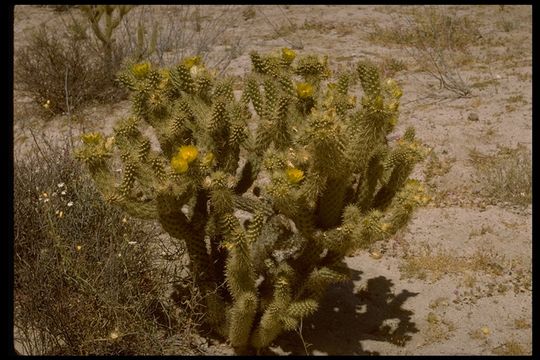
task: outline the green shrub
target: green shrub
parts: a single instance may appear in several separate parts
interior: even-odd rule
[[[251,52],[252,71],[245,79],[239,100],[234,94],[231,78],[214,76],[197,57],[187,58],[172,69],[153,69],[149,63],[136,64],[118,77],[132,92],[133,114],[115,124],[114,136],[106,137],[99,133],[85,134],[77,156],[84,161],[105,199],[137,217],[155,220],[173,237],[184,241],[190,258],[191,273],[205,300],[206,322],[241,352],[250,348],[260,350],[270,345],[281,332],[295,329],[303,318],[316,312],[321,297],[329,284],[348,280],[348,270],[342,262],[344,256],[375,241],[388,238],[408,222],[414,208],[429,200],[420,182],[408,178],[416,163],[425,156],[425,150],[415,137],[414,128],[408,128],[400,141],[390,147],[386,139],[396,124],[402,91],[394,80],[380,79],[376,66],[363,60],[353,72],[344,72],[333,78],[326,57],[308,55],[296,59],[296,53],[288,48],[277,54],[263,55]],[[364,93],[360,102],[350,93],[352,80],[358,77]],[[153,148],[150,139],[142,133],[143,126],[154,130],[160,149]],[[121,174],[114,172],[112,164],[118,161],[123,164]]]

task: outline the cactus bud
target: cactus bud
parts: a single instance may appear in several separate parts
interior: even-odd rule
[[[188,146],[181,146],[178,150],[178,155],[189,164],[190,163],[196,159],[198,155],[198,151],[196,147],[191,145],[186,145]]]
[[[145,77],[149,74],[151,68],[150,63],[146,62],[142,62],[144,63],[140,63],[132,65],[130,69],[132,73],[136,78],[141,79]]]
[[[308,83],[301,83],[297,84],[297,93],[299,98],[306,99],[312,97],[312,96],[314,92],[313,86]]]
[[[292,50],[288,48],[283,48],[282,51],[282,57],[287,63],[291,63],[295,58],[296,57],[296,53]]]
[[[188,169],[188,162],[178,154],[172,158],[171,161],[171,166],[175,172],[180,173],[185,173]]]
[[[92,132],[94,133],[87,133],[82,135],[81,138],[84,144],[89,145],[95,145],[99,143],[103,138],[101,134],[96,132]]]
[[[201,65],[201,57],[199,56],[192,56],[194,57],[189,57],[183,60],[182,63],[185,66],[189,69],[191,70],[192,68],[193,67],[197,65]]]

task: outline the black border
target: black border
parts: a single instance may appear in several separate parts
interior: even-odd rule
[[[5,331],[2,336],[4,353],[9,356],[16,356],[13,344],[13,244],[14,238],[13,215],[13,119],[14,112],[13,105],[13,69],[14,47],[14,5],[77,5],[82,4],[71,1],[40,2],[30,1],[2,1],[0,14],[3,18],[4,30],[3,34],[7,34],[8,40],[7,51],[2,52],[8,61],[6,82],[9,87],[7,91],[8,96],[4,98],[7,103],[4,108],[9,110],[7,118],[1,122],[5,128],[2,134],[2,144],[6,146],[8,191],[3,203],[9,206],[7,210],[7,224],[3,228],[8,230],[8,235],[2,242],[3,249],[2,256],[7,256],[7,260],[3,264],[4,281],[7,280],[8,294],[7,318],[3,322]],[[270,5],[275,4],[308,5],[377,5],[381,4],[390,5],[444,5],[448,4],[465,5],[531,5],[533,16],[532,26],[533,30],[533,69],[532,74],[533,84],[532,95],[533,101],[532,122],[533,140],[535,133],[535,97],[534,85],[538,77],[534,71],[535,59],[535,45],[534,41],[535,25],[538,18],[538,6],[535,7],[533,1],[506,2],[498,2],[485,0],[472,2],[466,1],[418,1],[407,3],[400,1],[372,2],[356,2],[338,1],[328,2],[313,0],[308,2],[253,1],[244,3],[235,1],[225,2],[202,1],[195,3],[208,5],[216,3],[246,5]],[[534,264],[535,246],[535,222],[536,212],[533,211],[532,241],[533,267],[533,283],[535,283],[536,273]],[[536,208],[535,186],[534,182],[535,164],[535,158],[537,158],[537,146],[532,145],[533,159],[533,208]],[[534,334],[535,306],[534,291],[532,295],[533,301],[532,352],[534,356],[536,345]],[[153,2],[149,1],[140,4],[158,5],[163,4],[182,4],[180,1],[162,1]],[[114,1],[115,4],[124,3],[137,4],[138,1]]]

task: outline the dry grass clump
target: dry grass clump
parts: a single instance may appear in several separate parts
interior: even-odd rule
[[[409,253],[405,255],[404,261],[400,267],[401,275],[406,278],[416,278],[424,280],[436,281],[449,274],[466,275],[472,273],[482,272],[493,275],[498,276],[503,273],[503,269],[501,265],[502,261],[497,255],[489,252],[479,250],[470,256],[458,256],[444,250],[435,251],[429,245],[425,244],[416,253]]]
[[[515,329],[527,329],[531,328],[531,324],[529,319],[523,318],[517,318],[519,319],[515,319],[513,325]]]
[[[171,299],[165,298],[171,274],[156,266],[152,243],[157,235],[156,231],[139,221],[130,218],[120,211],[104,202],[78,163],[72,159],[69,148],[58,148],[41,144],[25,162],[15,162],[14,173],[14,312],[15,338],[25,354],[106,355],[159,354],[163,352],[163,337],[172,332],[179,332],[183,323],[190,320],[187,312],[176,313]]]
[[[449,157],[441,159],[435,151],[431,151],[428,156],[426,164],[423,170],[426,182],[429,182],[436,177],[442,176],[448,173],[453,165],[456,161],[456,157]]]
[[[443,342],[451,338],[454,334],[456,327],[454,323],[446,319],[442,318],[431,311],[428,315],[426,319],[427,323],[427,327],[425,333],[424,341],[424,345],[426,345]]]
[[[466,59],[472,56],[468,51],[469,47],[477,44],[481,37],[476,23],[467,16],[459,16],[456,12],[446,8],[435,6],[422,6],[414,9],[410,15],[405,16],[402,20],[396,19],[391,26],[382,27],[375,23],[369,34],[369,39],[374,42],[381,43],[385,45],[394,44],[403,47],[419,67],[423,71],[439,81],[440,87],[447,89],[459,96],[468,96],[471,92],[471,87],[462,77],[458,69],[461,64],[471,62]]]
[[[522,345],[518,342],[517,341],[512,339],[497,347],[492,350],[493,354],[500,355],[509,355],[513,356],[522,355],[530,355],[531,353],[530,351],[526,351]]]
[[[519,144],[516,148],[500,147],[496,153],[492,155],[487,155],[482,153],[475,149],[470,150],[469,155],[469,161],[477,169],[477,178],[483,184],[481,195],[492,200],[494,202],[508,202],[512,204],[526,206],[532,202],[532,159],[531,152],[523,145]]]

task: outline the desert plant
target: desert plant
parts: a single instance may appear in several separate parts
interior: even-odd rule
[[[295,329],[303,318],[315,312],[327,285],[348,280],[348,271],[341,260],[353,251],[390,236],[407,223],[413,209],[428,200],[421,183],[407,179],[414,166],[425,154],[425,149],[415,138],[414,128],[408,128],[398,143],[391,147],[385,138],[397,121],[401,91],[395,80],[381,80],[375,66],[367,61],[360,62],[354,71],[345,71],[330,83],[331,72],[326,57],[308,55],[297,59],[294,50],[282,49],[281,53],[265,55],[251,52],[252,71],[245,80],[241,98],[234,97],[232,79],[225,77],[215,77],[197,57],[187,58],[171,69],[153,69],[149,63],[136,64],[118,77],[132,92],[133,115],[117,122],[113,136],[107,137],[100,133],[85,133],[77,157],[85,162],[104,198],[137,217],[157,220],[172,237],[185,242],[190,259],[191,273],[206,301],[206,322],[239,350],[266,348],[281,332]],[[358,76],[364,92],[359,105],[349,91],[352,78]],[[141,131],[146,125],[154,130],[160,149]],[[119,161],[124,165],[122,175],[112,170],[111,162]]]
[[[120,24],[122,20],[133,7],[133,5],[81,5],[80,8],[84,15],[87,22],[89,23],[93,33],[100,43],[102,50],[99,54],[102,54],[106,72],[109,77],[115,73],[114,60],[113,55],[115,55],[115,36],[116,32],[115,30]]]
[[[471,92],[471,86],[463,78],[459,69],[458,54],[467,52],[468,47],[477,43],[481,37],[477,24],[465,16],[460,16],[439,6],[423,6],[419,9],[414,9],[412,15],[406,16],[402,19],[396,19],[396,24],[385,28],[375,25],[374,29],[370,34],[370,39],[390,43],[395,43],[402,45],[421,70],[439,81],[440,88],[444,88],[460,96],[468,96]]]
[[[170,310],[173,303],[163,297],[170,276],[155,264],[153,244],[157,231],[141,221],[131,218],[121,211],[103,202],[91,180],[71,155],[69,148],[40,144],[28,158],[14,162],[14,312],[15,338],[24,354],[32,355],[55,354],[87,355],[124,354],[160,354],[162,350],[162,335],[172,328],[179,331],[174,322],[189,319],[176,318]]]
[[[476,176],[479,181],[482,185],[481,195],[491,199],[495,202],[507,202],[518,205],[525,206],[531,203],[532,197],[532,162],[531,151],[521,144],[514,148],[500,146],[497,153],[490,155],[483,154],[475,149],[470,150],[469,155],[469,160],[475,167],[477,171]]]
[[[215,12],[213,16],[209,15],[208,6],[200,5],[177,5],[175,6],[138,6],[129,13],[122,21],[122,25],[119,29],[119,40],[125,47],[126,57],[130,60],[138,62],[145,60],[164,66],[170,66],[177,63],[183,58],[198,55],[211,67],[223,71],[227,68],[231,61],[242,53],[243,44],[241,35],[230,34],[228,30],[241,19],[242,13],[237,6],[212,7]],[[143,56],[137,57],[138,50],[143,50]]]
[[[275,22],[272,22],[268,16],[264,12],[261,7],[258,12],[263,15],[265,22],[271,26],[274,34],[270,35],[270,39],[282,38],[285,42],[294,49],[303,49],[304,45],[302,39],[298,36],[294,37],[292,36],[298,29],[298,25],[292,22],[282,8],[278,4],[278,9],[280,10],[282,17],[279,19],[275,19]]]
[[[113,78],[107,76],[103,65],[91,50],[87,39],[63,36],[53,32],[50,28],[43,26],[32,34],[27,45],[20,49],[16,55],[14,70],[15,78],[21,89],[29,94],[38,104],[46,109],[46,114],[55,114],[65,112],[76,108],[85,102],[95,99],[100,100],[117,98],[118,92],[113,93],[109,91],[113,85]]]

